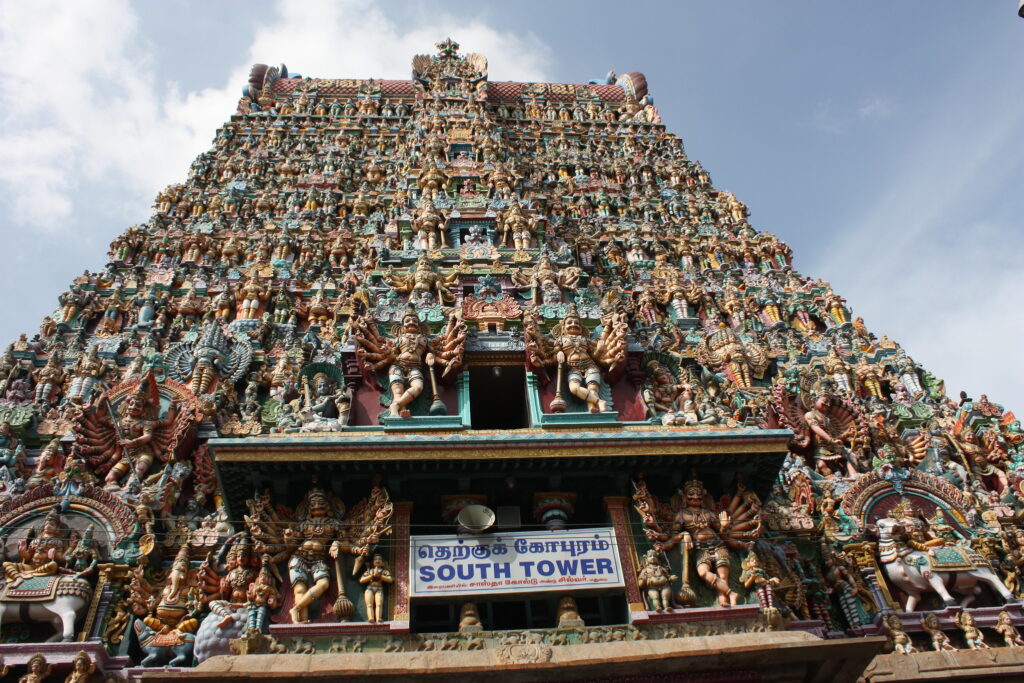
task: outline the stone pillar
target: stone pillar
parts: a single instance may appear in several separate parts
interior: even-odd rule
[[[635,548],[629,522],[629,498],[622,496],[608,496],[603,499],[604,506],[614,530],[617,547],[624,578],[626,598],[629,605],[631,622],[634,614],[646,612],[646,608],[637,583],[638,566]]]
[[[112,564],[102,564],[97,566],[98,578],[82,628],[77,639],[80,643],[89,640],[98,640],[101,636],[101,628],[112,597],[113,589],[110,582],[112,572],[116,567]],[[121,570],[122,577],[126,572]]]
[[[391,630],[401,632],[408,631],[410,618],[409,594],[410,546],[410,521],[412,509],[412,503],[398,503],[394,505],[393,526],[393,537],[395,545],[394,560],[395,581],[390,610]]]
[[[534,494],[533,516],[535,520],[544,524],[548,530],[564,530],[569,517],[573,514],[576,494],[568,492],[539,492]]]
[[[876,543],[863,542],[859,543],[846,545],[843,549],[853,558],[858,570],[864,579],[880,611],[888,609],[898,612],[902,612],[902,606],[891,596],[881,570],[875,561]]]
[[[466,428],[471,428],[470,380],[468,371],[463,370],[458,376],[457,385],[458,413],[461,419],[462,426]]]

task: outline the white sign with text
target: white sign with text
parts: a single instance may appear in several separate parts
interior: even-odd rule
[[[410,540],[410,597],[491,594],[623,587],[624,583],[613,529],[609,528],[579,529],[468,535],[413,536]]]

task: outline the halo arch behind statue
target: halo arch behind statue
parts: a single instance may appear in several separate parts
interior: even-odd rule
[[[967,511],[972,505],[964,493],[946,479],[913,470],[896,485],[892,479],[885,479],[878,471],[865,474],[847,490],[842,499],[841,507],[848,516],[856,520],[862,530],[879,519],[888,515],[889,510],[903,497],[925,501],[929,503],[922,511],[928,513],[937,508],[950,515],[950,520],[965,537],[973,535],[967,522]]]
[[[80,531],[90,524],[94,525],[96,542],[106,551],[104,555],[109,556],[110,550],[132,533],[135,520],[134,511],[118,498],[102,488],[86,485],[78,493],[68,496],[66,508],[60,511],[66,525],[70,527],[69,520],[78,517],[87,520],[80,526],[74,523],[73,528]],[[20,531],[33,527],[55,506],[60,508],[65,499],[63,494],[54,490],[54,485],[51,481],[12,499],[0,506],[0,539],[10,539]]]

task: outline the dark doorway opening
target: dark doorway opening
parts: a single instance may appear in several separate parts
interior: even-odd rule
[[[471,429],[517,429],[529,427],[526,393],[525,368],[518,366],[494,366],[470,367],[470,379]]]
[[[528,595],[517,596],[507,595],[505,599],[485,600],[486,596],[467,597],[443,603],[413,601],[411,612],[411,630],[416,633],[445,632],[457,632],[460,616],[461,606],[465,600],[472,600],[476,604],[480,620],[485,630],[490,631],[549,628],[557,627],[557,604],[560,598],[553,596],[532,597]],[[598,626],[624,624],[628,622],[627,605],[624,594],[617,592],[609,594],[588,595],[586,591],[576,591],[571,594],[576,600],[580,615],[588,626]]]

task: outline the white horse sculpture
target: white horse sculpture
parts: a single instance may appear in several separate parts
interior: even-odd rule
[[[950,607],[958,602],[950,592],[962,595],[961,606],[966,606],[980,591],[980,584],[987,584],[1006,602],[1014,602],[1014,597],[991,568],[987,560],[971,548],[956,544],[938,545],[921,550],[904,540],[904,536],[919,537],[921,521],[912,517],[886,517],[877,521],[879,557],[891,582],[908,596],[904,609],[909,612],[915,610],[924,592],[933,591]]]
[[[55,597],[37,601],[0,599],[0,625],[7,623],[27,623],[50,622],[57,631],[47,642],[69,642],[74,640],[76,618],[89,604],[92,592],[91,585],[87,580],[69,575],[59,577]],[[0,595],[7,596],[6,586]]]

